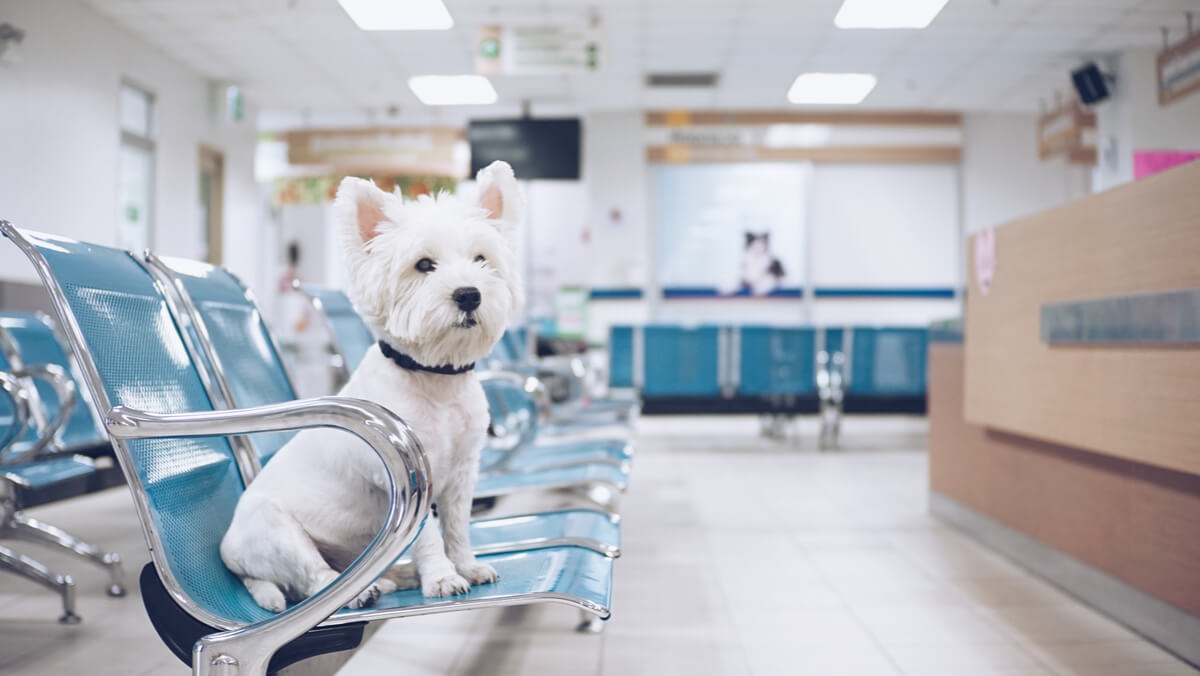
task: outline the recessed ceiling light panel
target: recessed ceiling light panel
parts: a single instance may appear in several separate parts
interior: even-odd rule
[[[360,29],[370,31],[431,30],[447,30],[454,26],[453,20],[442,0],[337,0],[341,6]]]
[[[833,21],[838,28],[849,29],[921,29],[927,27],[946,5],[949,0],[845,0]]]
[[[876,85],[876,77],[870,74],[856,73],[803,73],[796,78],[787,94],[788,101],[795,104],[808,104],[851,105],[861,103]]]
[[[423,75],[409,78],[409,87],[418,98],[426,105],[483,105],[495,103],[499,97],[487,77],[478,75]]]

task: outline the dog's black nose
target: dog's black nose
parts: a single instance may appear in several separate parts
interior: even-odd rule
[[[481,303],[481,292],[475,287],[461,287],[454,290],[452,298],[461,310],[465,312],[470,312],[478,308]]]

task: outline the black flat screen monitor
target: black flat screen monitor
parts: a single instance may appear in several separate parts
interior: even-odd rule
[[[502,160],[511,164],[518,179],[554,179],[579,180],[581,168],[581,124],[579,118],[476,120],[469,122],[468,138],[470,147],[472,175],[495,160]]]

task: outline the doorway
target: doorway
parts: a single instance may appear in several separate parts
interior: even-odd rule
[[[201,224],[204,233],[205,261],[219,266],[222,262],[223,222],[223,172],[224,162],[222,153],[202,145],[199,149],[199,189],[198,193]]]

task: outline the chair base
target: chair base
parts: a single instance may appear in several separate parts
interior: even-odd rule
[[[63,624],[78,624],[82,620],[75,612],[75,584],[70,576],[56,574],[41,563],[24,555],[18,554],[4,547],[0,547],[0,569],[4,569],[26,578],[59,594],[62,600],[63,614],[58,621]]]
[[[65,549],[83,560],[104,568],[109,574],[110,582],[106,589],[107,596],[120,597],[125,596],[124,577],[120,556],[113,552],[106,552],[91,544],[83,541],[67,532],[54,526],[29,517],[20,512],[15,512],[8,520],[0,534],[28,541]]]

